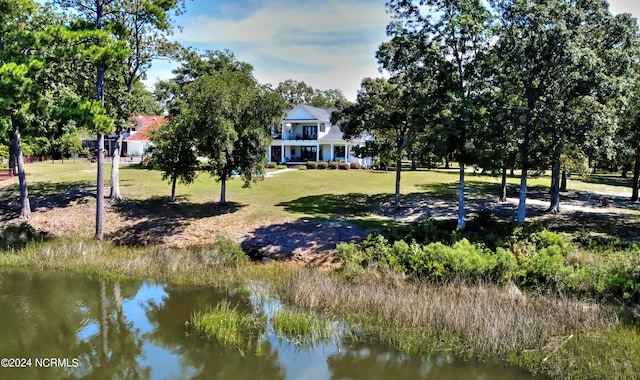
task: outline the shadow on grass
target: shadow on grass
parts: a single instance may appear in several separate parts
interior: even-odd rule
[[[89,197],[95,196],[95,187],[88,183],[81,181],[52,183],[48,182],[37,182],[32,184],[28,184],[28,189],[29,199],[32,211],[36,211],[41,210],[45,211],[57,208],[64,208],[69,206],[74,202],[86,202]],[[19,189],[17,184],[0,189],[0,209],[2,212],[0,215],[0,222],[6,222],[18,218],[20,214],[19,193]]]
[[[584,212],[574,212],[570,214],[559,214],[552,218],[545,220],[544,224],[553,231],[562,232],[573,234],[586,232],[590,233],[601,234],[611,237],[617,237],[623,240],[628,241],[639,242],[637,232],[640,228],[640,221],[637,217],[633,218],[626,214],[600,214]]]
[[[624,178],[619,175],[615,174],[592,174],[583,178],[579,177],[577,178],[585,183],[600,184],[613,186],[626,187],[631,188],[632,184],[632,177]]]
[[[136,246],[162,243],[166,237],[180,234],[183,227],[189,224],[190,220],[199,219],[234,213],[246,206],[235,202],[228,202],[223,205],[214,202],[200,203],[193,203],[185,201],[171,202],[164,196],[157,196],[142,200],[126,200],[112,206],[113,210],[128,219],[134,221],[133,225],[126,226],[112,233],[107,237],[119,244]]]
[[[275,206],[284,207],[285,211],[308,214],[320,217],[333,217],[338,216],[348,218],[367,216],[379,208],[382,204],[393,204],[393,194],[374,194],[350,193],[348,194],[330,194],[306,196],[291,201],[279,203]]]

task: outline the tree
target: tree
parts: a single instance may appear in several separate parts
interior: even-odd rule
[[[517,220],[523,223],[526,213],[527,174],[531,164],[531,154],[539,147],[550,157],[553,168],[550,212],[557,212],[559,208],[560,157],[565,143],[571,142],[583,144],[594,136],[612,133],[607,101],[615,91],[615,77],[628,68],[629,60],[623,49],[628,47],[631,27],[630,18],[626,16],[612,18],[602,1],[573,1],[559,0],[537,1],[495,0],[491,2],[499,17],[500,30],[498,40],[494,46],[503,74],[501,86],[524,102],[524,117],[522,121],[515,120],[519,124],[521,167],[520,199]]]
[[[20,219],[28,219],[31,213],[22,149],[20,130],[26,115],[38,98],[38,92],[36,77],[41,70],[44,64],[34,51],[38,44],[38,35],[28,23],[30,17],[36,6],[31,0],[0,0],[0,45],[0,115],[9,118],[11,134],[10,161],[17,163],[20,194]]]
[[[288,79],[278,84],[274,91],[281,96],[288,108],[292,108],[299,104],[306,104],[310,105],[312,99],[314,95],[314,89],[303,81],[297,81],[292,79]]]
[[[235,174],[242,178],[246,187],[253,181],[263,178],[268,146],[271,138],[270,129],[282,114],[283,103],[280,97],[268,87],[259,84],[253,76],[251,66],[236,60],[232,54],[220,52],[208,52],[204,57],[190,56],[190,61],[176,70],[177,76],[174,80],[175,84],[184,83],[183,91],[173,95],[184,100],[175,121],[195,132],[196,146],[199,153],[207,159],[204,168],[221,183],[220,204],[226,203],[226,182]],[[180,85],[173,89],[179,89]]]
[[[454,138],[446,139],[455,143],[455,151],[460,167],[460,176],[458,218],[458,227],[463,228],[465,224],[464,195],[464,185],[465,165],[470,161],[469,148],[472,146],[470,136],[473,132],[479,110],[476,103],[478,91],[483,86],[482,79],[477,72],[489,44],[491,15],[480,0],[421,0],[417,1],[405,0],[389,0],[386,6],[394,18],[387,28],[387,34],[395,41],[414,47],[409,51],[417,54],[393,56],[386,60],[394,69],[408,64],[407,57],[414,66],[433,67],[440,75],[440,85],[443,90],[441,102],[445,111],[440,116],[442,123],[446,125],[446,131]]]
[[[114,71],[112,88],[116,88],[121,90],[107,93],[106,100],[117,108],[116,142],[112,157],[111,185],[109,198],[111,203],[116,203],[122,200],[119,183],[119,167],[123,137],[122,133],[126,126],[126,121],[139,105],[140,98],[135,98],[140,92],[140,80],[144,79],[153,59],[173,54],[176,48],[175,44],[169,42],[167,37],[172,31],[172,22],[170,14],[173,10],[177,14],[181,13],[184,5],[184,0],[119,0],[118,8],[106,15],[106,21],[119,26],[113,29],[114,39],[126,43],[129,53],[125,60],[123,65],[119,65]]]
[[[189,120],[189,118],[176,117],[174,120],[170,120],[168,124],[163,125],[152,133],[151,138],[152,143],[147,152],[150,157],[150,163],[152,167],[156,167],[163,171],[162,180],[168,180],[171,185],[171,202],[174,202],[176,198],[175,193],[177,182],[187,185],[191,184],[195,180],[196,174],[200,164],[197,158],[195,148],[195,142],[193,138],[193,133],[188,123],[184,123],[183,120]]]
[[[395,183],[394,208],[398,209],[400,205],[400,189],[402,160],[404,151],[412,137],[416,135],[410,117],[413,98],[410,90],[401,83],[397,83],[381,78],[364,78],[358,93],[356,103],[332,114],[332,123],[338,123],[344,134],[344,139],[351,139],[366,132],[374,137],[367,146],[368,154],[386,150],[381,147],[391,148],[387,152],[395,163],[396,178]],[[378,158],[384,159],[384,155]]]
[[[129,107],[132,114],[143,115],[160,115],[163,111],[162,106],[153,93],[145,88],[144,84],[140,81],[138,81],[132,86],[131,99],[129,103]]]
[[[337,89],[322,90],[314,89],[303,81],[299,82],[291,79],[287,79],[279,84],[274,91],[279,94],[283,99],[287,107],[292,108],[299,104],[305,104],[320,108],[334,108],[341,109],[349,104],[341,90]]]

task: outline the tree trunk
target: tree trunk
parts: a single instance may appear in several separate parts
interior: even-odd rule
[[[464,200],[465,178],[465,165],[463,161],[459,163],[460,168],[459,177],[460,177],[459,184],[458,212],[458,223],[457,225],[459,229],[463,229],[465,226],[465,217]]]
[[[507,196],[507,168],[505,164],[502,169],[502,176],[500,192],[499,201],[502,202],[506,202]]]
[[[449,169],[450,167],[449,156],[447,155],[449,154],[445,155],[445,169]]]
[[[631,201],[637,202],[639,198],[640,175],[640,145],[636,149],[634,169],[632,187],[632,192]]]
[[[18,123],[18,122],[12,114],[11,120],[13,131],[13,149],[16,156],[20,195],[20,219],[25,220],[29,218],[31,214],[30,202],[29,202],[24,161],[21,148],[21,140]]]
[[[412,158],[411,163],[411,169],[412,171],[416,171],[417,169],[417,163],[415,158],[416,157]]]
[[[554,156],[553,165],[551,178],[550,201],[550,207],[545,211],[555,214],[560,212],[560,174],[561,170],[560,153],[558,152]]]
[[[97,170],[96,193],[96,238],[100,240],[104,237],[104,133],[97,133]]]
[[[396,159],[395,168],[395,183],[394,204],[394,208],[395,210],[399,209],[400,205],[400,194],[401,172],[401,158],[399,152]]]
[[[566,170],[562,170],[560,187],[560,191],[562,192],[566,192],[567,190],[567,172]]]
[[[17,155],[15,149],[15,144],[11,143],[10,145],[9,152],[9,160],[8,165],[9,163],[9,168],[12,172],[14,176],[18,176],[17,157],[16,159]]]
[[[116,144],[115,145],[112,157],[112,166],[111,175],[110,194],[109,199],[110,203],[114,204],[120,202],[122,199],[119,183],[119,173],[120,161],[122,142],[122,131],[119,129],[117,132]]]
[[[100,240],[104,237],[104,132],[98,132],[97,137],[97,166],[96,201],[96,238]],[[96,72],[96,99],[100,102],[101,106],[104,106],[104,81],[105,67],[98,65]],[[95,17],[96,23],[96,29],[100,30],[103,29],[103,10],[101,2],[96,1],[96,13]]]
[[[219,204],[221,204],[221,205],[226,203],[226,178],[223,176],[221,179],[221,187],[220,200]]]
[[[177,175],[176,175],[172,177],[171,198],[171,202],[175,202],[176,197],[175,194],[177,179]]]
[[[512,166],[510,169],[510,176],[515,176],[515,170]]]
[[[530,136],[533,123],[533,112],[535,105],[535,95],[531,94],[527,94],[527,102],[528,104],[526,112],[526,119],[523,143],[521,147],[522,159],[521,177],[519,199],[517,215],[517,223],[524,223],[526,216],[527,181],[528,171],[528,152],[530,141]]]

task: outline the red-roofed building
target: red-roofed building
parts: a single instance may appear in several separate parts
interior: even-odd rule
[[[123,141],[121,153],[123,157],[135,155],[142,156],[150,143],[150,132],[164,124],[169,120],[163,115],[133,115],[130,120],[128,129],[123,132]],[[114,133],[105,137],[105,154],[110,157],[115,149],[117,135]],[[83,147],[95,153],[96,143],[96,137],[83,139]]]
[[[124,142],[127,147],[123,146],[123,155],[136,155],[141,156],[146,150],[150,143],[150,132],[158,128],[167,122],[168,120],[165,116],[153,115],[135,115],[131,117],[130,126],[130,130],[125,136]]]

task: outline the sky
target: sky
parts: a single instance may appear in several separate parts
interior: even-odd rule
[[[387,40],[385,29],[390,19],[385,9],[384,0],[186,0],[186,13],[175,19],[183,31],[176,30],[172,38],[185,46],[190,46],[201,51],[227,49],[235,54],[236,58],[253,65],[255,77],[262,83],[269,83],[275,86],[287,79],[302,81],[316,89],[340,89],[348,100],[355,100],[362,78],[381,76],[375,54],[379,44]],[[146,85],[152,89],[155,81],[172,78],[171,71],[177,64],[156,60],[147,75]],[[615,14],[625,12],[632,13],[636,18],[640,17],[640,0],[610,0],[610,9]]]

